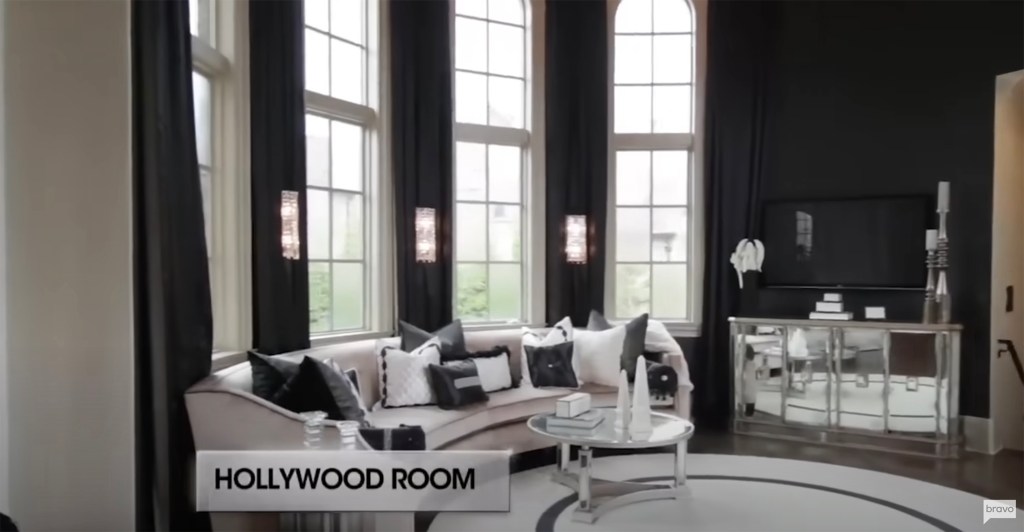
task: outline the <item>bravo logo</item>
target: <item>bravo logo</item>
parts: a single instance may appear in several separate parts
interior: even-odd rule
[[[983,500],[983,525],[991,519],[1016,519],[1016,500]]]

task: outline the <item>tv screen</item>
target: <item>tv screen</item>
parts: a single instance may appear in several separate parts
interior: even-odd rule
[[[925,231],[930,226],[929,196],[858,199],[768,202],[764,208],[762,241],[765,246],[765,257],[762,270],[764,284],[770,286],[871,288],[923,288],[926,281],[925,252]]]

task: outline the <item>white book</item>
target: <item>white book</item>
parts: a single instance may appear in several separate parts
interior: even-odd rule
[[[588,428],[594,428],[603,421],[604,417],[601,411],[597,410],[591,410],[573,418],[551,417],[547,419],[547,427],[550,428]]]
[[[824,296],[823,301],[828,302],[842,302],[842,293],[825,293]]]
[[[842,312],[844,311],[842,302],[835,302],[821,301],[816,303],[816,312]]]
[[[854,315],[850,312],[811,312],[809,315],[809,319],[816,320],[852,320]]]

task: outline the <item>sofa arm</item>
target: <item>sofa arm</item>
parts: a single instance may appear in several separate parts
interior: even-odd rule
[[[662,357],[662,363],[671,367],[677,372],[678,378],[678,389],[673,401],[676,414],[685,419],[690,419],[691,413],[692,393],[694,386],[691,381],[688,366],[682,352],[665,352]]]
[[[304,438],[303,421],[299,415],[250,394],[238,390],[222,388],[215,390],[192,390],[184,394],[196,450],[283,450],[304,448]]]

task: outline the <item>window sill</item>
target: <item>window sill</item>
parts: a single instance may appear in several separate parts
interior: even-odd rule
[[[353,332],[337,333],[312,336],[310,340],[311,347],[319,347],[363,340],[385,338],[394,336],[392,332],[370,331],[355,331]]]
[[[490,331],[513,330],[517,330],[526,327],[532,329],[543,328],[547,326],[540,324],[530,324],[525,322],[503,323],[465,323],[464,321],[463,326],[464,331],[481,332]]]
[[[215,372],[224,369],[242,362],[246,361],[246,351],[215,351],[212,355],[212,361],[211,372]]]
[[[690,338],[695,338],[701,335],[701,323],[683,322],[662,322],[668,331],[672,336],[677,338],[681,337]]]

